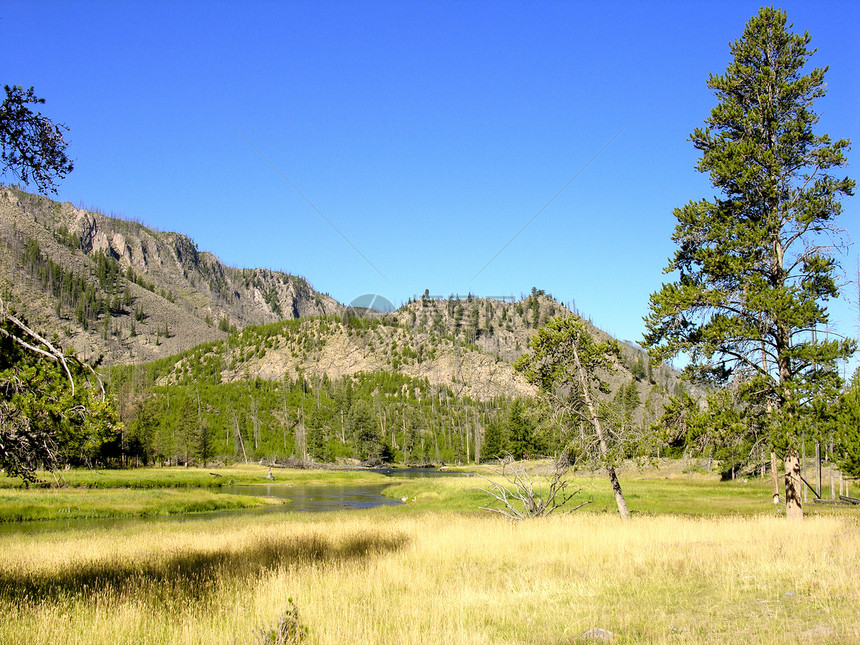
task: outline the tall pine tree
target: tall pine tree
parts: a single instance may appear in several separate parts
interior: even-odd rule
[[[645,340],[653,357],[663,360],[683,353],[690,358],[689,372],[719,385],[736,378],[742,389],[747,412],[767,419],[772,446],[786,459],[786,496],[789,515],[803,516],[799,501],[797,457],[800,433],[807,423],[812,402],[838,388],[837,363],[854,352],[851,341],[828,339],[822,332],[828,324],[827,301],[839,295],[835,276],[838,266],[832,252],[841,240],[835,222],[842,209],[840,199],[853,194],[854,180],[834,176],[834,170],[845,164],[849,142],[814,133],[818,118],[812,103],[825,95],[825,67],[803,72],[812,53],[809,35],[792,33],[784,11],[764,7],[747,24],[741,38],[730,45],[733,58],[724,75],[711,75],[707,82],[718,100],[703,128],[696,129],[690,138],[702,155],[696,169],[709,175],[720,196],[692,202],[674,211],[678,222],[673,238],[678,248],[665,271],[677,273],[677,279],[652,295]]]

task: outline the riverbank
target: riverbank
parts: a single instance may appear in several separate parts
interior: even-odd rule
[[[37,472],[38,482],[29,487],[34,488],[69,487],[76,488],[173,488],[182,487],[215,488],[240,484],[256,484],[267,481],[273,483],[378,483],[384,480],[384,476],[369,469],[306,469],[270,468],[257,464],[236,464],[229,466],[203,468],[175,466],[169,467],[148,467],[121,469],[76,469],[62,470],[55,473]],[[25,488],[20,478],[12,478],[0,473],[0,488]]]
[[[131,517],[149,517],[163,515],[180,515],[218,511],[231,511],[266,506],[272,503],[263,498],[246,495],[229,495],[205,489],[173,489],[169,488],[131,489],[114,488],[93,490],[80,488],[65,488],[61,489],[0,489],[0,523],[7,523],[52,520],[120,518]]]
[[[242,464],[208,469],[178,467],[117,470],[73,470],[58,472],[61,488],[48,473],[41,474],[41,485],[25,488],[20,480],[0,476],[0,523],[57,519],[142,517],[261,507],[267,504],[287,504],[291,486],[370,487],[390,498],[404,502],[388,512],[403,513],[431,511],[475,512],[493,501],[483,489],[491,487],[486,477],[502,482],[492,468],[477,466],[441,469],[429,477],[405,469],[389,468],[385,473],[368,469],[270,469],[262,465]],[[730,482],[720,482],[718,474],[687,467],[680,462],[664,461],[659,468],[628,465],[619,469],[620,479],[632,515],[779,515],[782,507],[773,505],[770,479],[746,478]],[[577,513],[616,513],[616,504],[607,479],[602,472],[581,471],[570,477],[569,491],[578,491],[569,505],[589,503]],[[848,509],[807,503],[804,510],[809,515],[860,513],[860,509]],[[526,463],[536,482],[548,468],[548,461]],[[262,485],[281,490],[264,498],[241,487]]]
[[[370,471],[303,470],[271,469],[263,466],[242,464],[228,467],[206,469],[177,467],[116,470],[94,470],[76,469],[58,472],[56,481],[50,473],[39,473],[40,482],[26,489],[20,479],[0,476],[0,523],[64,519],[143,517],[245,509],[283,503],[283,500],[236,493],[235,486],[264,484],[276,486],[309,485],[384,484],[392,480],[384,475]],[[231,488],[230,493],[224,492],[223,488]]]

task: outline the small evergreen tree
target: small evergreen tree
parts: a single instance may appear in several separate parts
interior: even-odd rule
[[[0,467],[12,476],[20,476],[26,481],[34,481],[36,468],[54,469],[63,464],[94,466],[119,456],[119,439],[122,428],[112,401],[106,394],[94,372],[71,353],[62,351],[55,344],[29,328],[25,322],[6,309],[0,299]]]
[[[500,418],[493,418],[487,425],[484,431],[482,447],[482,458],[485,460],[495,460],[504,457],[509,451],[505,426]]]
[[[508,452],[516,459],[521,459],[534,457],[537,451],[534,426],[526,416],[523,402],[517,398],[509,409],[507,421],[508,428],[507,437]]]
[[[608,393],[608,384],[604,378],[613,372],[620,357],[620,349],[617,342],[609,340],[599,342],[594,339],[584,321],[575,316],[552,319],[530,339],[531,352],[523,355],[514,365],[515,369],[523,374],[528,381],[538,387],[548,404],[558,415],[566,418],[571,425],[582,424],[584,431],[577,441],[576,450],[602,465],[611,483],[621,518],[629,517],[626,503],[614,466],[623,453],[624,436],[614,436],[601,411],[601,397]]]
[[[836,420],[836,434],[835,459],[840,468],[851,477],[860,478],[860,368],[853,376],[852,385],[841,395]]]

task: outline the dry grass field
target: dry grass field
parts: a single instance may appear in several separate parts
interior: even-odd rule
[[[772,516],[734,517],[637,516],[625,523],[610,513],[578,513],[516,524],[486,513],[376,511],[323,514],[284,514],[181,521],[157,520],[124,526],[24,534],[0,532],[0,642],[32,645],[70,643],[256,643],[261,629],[273,629],[293,598],[309,643],[577,643],[591,627],[612,631],[614,643],[835,643],[860,642],[860,525],[855,514],[821,515],[796,523]]]

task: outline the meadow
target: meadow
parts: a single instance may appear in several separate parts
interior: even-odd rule
[[[698,473],[656,475],[631,471],[624,478],[634,515],[625,523],[616,516],[599,478],[582,477],[575,483],[596,501],[573,514],[517,523],[474,509],[488,501],[477,489],[479,478],[424,479],[394,482],[390,494],[408,498],[403,506],[337,513],[241,515],[172,518],[61,530],[0,533],[0,643],[258,643],[281,622],[301,627],[308,643],[577,643],[593,628],[612,631],[614,643],[808,642],[839,643],[860,641],[860,576],[860,514],[851,509],[813,508],[801,523],[779,517],[770,502],[768,482],[753,480],[722,483]],[[285,611],[294,606],[298,613],[285,619]]]

